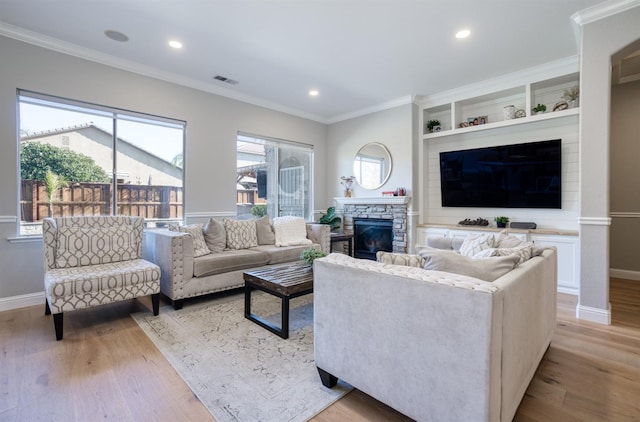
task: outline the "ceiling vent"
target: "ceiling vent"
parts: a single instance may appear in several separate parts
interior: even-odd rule
[[[233,85],[235,85],[239,84],[239,82],[235,80],[219,75],[217,75],[212,78],[215,80],[216,80]]]

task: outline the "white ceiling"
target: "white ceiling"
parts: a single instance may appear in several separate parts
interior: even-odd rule
[[[604,1],[602,0],[222,0],[0,0],[0,33],[124,68],[326,122],[384,105],[405,101],[410,96],[431,94],[576,55],[578,50],[572,14]],[[123,44],[104,36],[104,30],[117,30],[129,36],[130,40]],[[464,27],[473,31],[469,39],[457,40],[453,35]],[[230,85],[211,79],[218,74],[239,81],[239,85]],[[178,39],[185,45],[181,51],[167,47],[169,39]],[[308,91],[313,88],[321,91],[318,97],[309,97]]]

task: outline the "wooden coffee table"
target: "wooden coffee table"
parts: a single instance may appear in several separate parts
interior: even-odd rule
[[[289,303],[290,299],[308,294],[313,292],[313,276],[312,267],[301,261],[292,263],[273,265],[256,270],[244,272],[245,290],[245,317],[286,340],[289,336]],[[279,327],[255,314],[251,313],[251,293],[255,288],[282,299],[281,318],[281,326]]]

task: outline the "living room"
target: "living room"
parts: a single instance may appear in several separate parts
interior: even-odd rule
[[[422,166],[425,152],[421,124],[421,107],[413,97],[335,122],[323,122],[254,103],[245,102],[167,80],[165,74],[145,68],[146,73],[101,63],[101,57],[87,54],[88,60],[49,39],[28,42],[33,34],[18,31],[15,27],[3,26],[0,41],[2,56],[0,90],[0,123],[5,139],[0,156],[3,198],[18,198],[16,124],[16,89],[26,89],[52,95],[188,121],[186,196],[187,223],[202,222],[210,217],[220,218],[235,215],[234,161],[238,131],[281,139],[299,140],[314,147],[314,209],[320,211],[333,204],[333,198],[344,196],[339,176],[352,174],[352,157],[362,145],[374,141],[382,142],[389,148],[395,164],[391,176],[383,188],[371,192],[355,187],[355,197],[379,196],[389,187],[406,187],[412,200],[409,214],[414,242],[416,225],[432,222]],[[611,121],[609,99],[612,90],[609,70],[613,57],[632,47],[638,51],[640,12],[637,2],[607,2],[604,17],[583,16],[578,55],[561,62],[581,75],[580,115],[564,125],[562,138],[567,136],[580,143],[579,153],[575,152],[579,186],[570,209],[563,210],[561,229],[579,230],[579,293],[574,302],[565,309],[582,319],[606,325],[611,323],[610,288],[609,282],[615,250],[610,232],[611,212],[632,213],[634,209],[613,208],[608,198],[613,193],[609,176],[616,168],[608,160]],[[18,220],[15,199],[0,203],[0,230],[6,241],[0,245],[1,280],[0,285],[0,311],[43,304],[43,291],[42,239],[24,239],[16,235]],[[46,349],[52,337],[49,321],[41,339],[30,347]],[[512,214],[520,221],[546,221],[543,215],[522,213]],[[510,133],[523,142],[545,136],[535,132],[524,135],[515,130]],[[485,80],[464,82],[457,90],[474,89]],[[630,278],[640,270],[623,262],[624,275]],[[453,213],[441,215],[452,225],[462,219],[460,215]],[[622,233],[638,230],[623,225],[615,229]],[[177,392],[183,397],[191,397],[186,387]],[[107,316],[118,327],[119,317]],[[532,67],[538,68],[548,63],[535,63]],[[93,346],[101,347],[99,338]]]

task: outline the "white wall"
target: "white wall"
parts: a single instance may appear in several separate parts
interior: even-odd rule
[[[328,127],[327,140],[328,157],[327,164],[327,202],[332,202],[334,197],[344,197],[344,190],[340,182],[340,175],[349,176],[353,174],[353,159],[360,148],[369,142],[378,142],[385,145],[389,150],[392,158],[393,166],[389,180],[380,189],[366,190],[356,184],[354,190],[354,197],[379,197],[383,191],[394,190],[399,187],[406,187],[408,196],[413,194],[413,157],[412,150],[415,131],[414,104],[405,105],[332,124]]]
[[[574,115],[558,119],[553,119],[475,132],[471,132],[426,140],[424,149],[427,179],[424,194],[426,206],[425,221],[434,224],[454,224],[466,218],[485,218],[493,225],[493,218],[500,215],[508,216],[512,222],[534,222],[542,229],[552,229],[577,230],[579,177],[578,168],[579,139],[578,132],[578,117]],[[562,138],[562,209],[471,208],[441,207],[441,185],[439,157],[440,152],[549,140]]]
[[[577,315],[582,318],[606,324],[610,323],[609,290],[609,170],[611,63],[611,56],[640,38],[640,7],[635,7],[622,13],[584,24],[582,28],[581,43],[581,115],[580,124],[581,138],[580,161],[581,184],[580,191],[580,214],[581,286]]]
[[[240,131],[306,143],[314,145],[315,163],[314,209],[325,209],[328,205],[326,201],[326,125],[263,108],[65,55],[4,37],[0,37],[0,132],[2,141],[0,145],[0,237],[5,240],[0,243],[0,310],[3,305],[2,299],[21,295],[40,294],[43,289],[42,245],[40,241],[23,243],[6,241],[17,236],[18,189],[16,92],[17,88],[187,121],[187,142],[185,152],[185,210],[191,221],[200,220],[210,215],[234,215],[236,196],[235,172],[236,152],[236,133]]]

